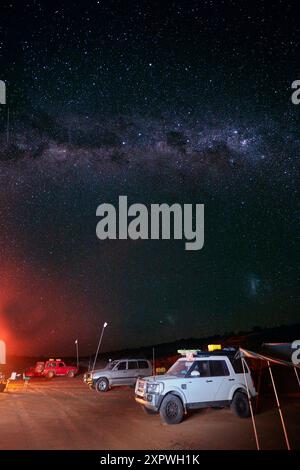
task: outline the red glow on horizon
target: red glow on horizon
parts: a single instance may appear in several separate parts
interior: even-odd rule
[[[10,263],[0,267],[0,275],[2,279],[0,290],[0,338],[6,343],[8,355],[28,356],[43,355],[59,355],[74,354],[74,338],[80,336],[84,345],[84,338],[90,333],[89,326],[78,313],[81,297],[76,293],[65,292],[63,281],[57,276],[45,279],[41,278],[39,269],[35,272],[27,267],[20,269],[19,265],[14,265]]]

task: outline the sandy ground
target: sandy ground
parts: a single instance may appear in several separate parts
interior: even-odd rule
[[[56,378],[51,381],[40,379],[32,380],[26,392],[21,384],[11,384],[7,392],[0,393],[0,449],[96,449],[100,450],[129,449],[255,449],[255,444],[251,420],[243,420],[235,417],[229,409],[216,410],[208,409],[195,412],[177,426],[167,426],[162,423],[159,416],[147,416],[134,401],[133,390],[129,388],[116,388],[104,394],[99,394],[88,389],[80,377],[73,379]],[[256,417],[262,449],[285,449],[279,418],[273,403],[269,402]],[[293,395],[283,401],[283,409],[292,448],[300,450],[300,403],[299,396]]]

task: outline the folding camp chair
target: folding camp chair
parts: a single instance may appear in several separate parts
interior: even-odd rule
[[[8,390],[9,386],[10,383],[12,382],[16,382],[17,378],[17,372],[12,372],[10,377],[7,379],[6,386],[6,390]]]

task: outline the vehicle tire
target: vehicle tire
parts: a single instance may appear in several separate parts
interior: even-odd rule
[[[109,388],[109,384],[108,380],[104,377],[100,377],[102,378],[99,378],[96,384],[96,388],[97,392],[107,392]]]
[[[176,396],[172,394],[168,394],[163,400],[160,409],[160,415],[163,421],[167,424],[178,424],[182,421],[184,413],[183,405],[181,399]]]
[[[242,392],[236,392],[231,403],[231,409],[238,417],[243,418],[248,418],[250,415],[250,408],[248,398],[246,394]]]
[[[142,405],[142,408],[144,412],[145,413],[149,415],[153,415],[157,414],[157,411],[150,409],[145,406]]]
[[[68,371],[67,376],[69,378],[74,378],[75,374],[74,371]]]
[[[47,374],[46,378],[48,379],[52,379],[54,376],[54,372],[53,371],[49,371]]]

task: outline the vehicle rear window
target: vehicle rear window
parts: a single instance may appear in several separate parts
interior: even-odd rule
[[[147,369],[149,367],[147,361],[138,361],[138,368],[141,369]]]
[[[138,367],[137,362],[135,361],[129,361],[128,364],[128,369],[137,369]]]
[[[231,361],[234,371],[238,374],[242,374],[243,372],[242,362],[240,358],[235,358]],[[247,373],[247,368],[246,371]]]
[[[225,376],[226,376],[230,375],[226,362],[227,361],[221,360],[211,360],[213,361],[209,361],[210,367],[210,374],[212,377]]]

